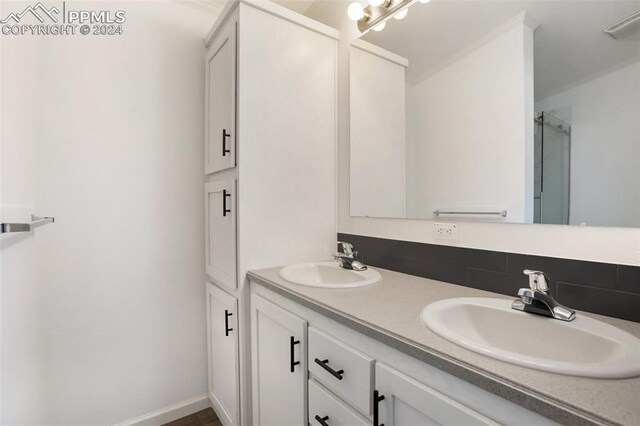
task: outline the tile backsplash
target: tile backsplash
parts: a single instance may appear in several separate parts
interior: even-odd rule
[[[640,322],[640,267],[501,252],[421,243],[339,233],[338,240],[350,242],[358,252],[358,256],[365,264],[409,274],[507,295],[515,296],[519,288],[528,286],[528,278],[521,272],[525,269],[543,270],[549,276],[551,293],[556,300],[572,308],[604,315]]]

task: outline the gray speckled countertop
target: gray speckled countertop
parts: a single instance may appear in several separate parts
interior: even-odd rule
[[[278,276],[279,267],[248,272],[250,279],[290,299],[390,346],[562,424],[607,424],[640,425],[640,378],[617,380],[589,379],[556,374],[525,368],[493,359],[463,348],[440,337],[423,325],[419,314],[426,305],[439,300],[458,297],[491,297],[513,299],[506,296],[377,268],[383,278],[382,282],[368,287],[349,289],[322,289],[291,284]],[[578,312],[615,326],[640,338],[640,324],[593,314]]]

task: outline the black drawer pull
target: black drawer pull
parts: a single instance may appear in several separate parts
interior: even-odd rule
[[[229,332],[233,331],[233,328],[230,328],[229,325],[228,321],[230,316],[233,314],[227,310],[225,310],[225,336],[229,336]]]
[[[300,343],[300,341],[299,340],[295,340],[294,336],[290,336],[290,371],[292,374],[295,370],[295,366],[300,364],[300,361],[294,361],[295,356],[294,351],[295,344],[296,345]]]
[[[226,139],[230,137],[231,136],[230,133],[227,133],[226,129],[223,129],[222,136],[222,155],[223,157],[226,156],[226,153],[230,153],[231,152],[230,150],[226,148]]]
[[[379,402],[384,400],[385,399],[384,395],[380,395],[378,390],[374,390],[373,393],[373,426],[384,426],[384,424],[379,424]]]
[[[314,361],[317,364],[332,375],[339,380],[343,379],[344,370],[341,370],[343,369],[337,371],[328,366],[328,359],[322,360],[318,359],[320,358],[315,358]]]
[[[231,197],[231,193],[226,190],[223,190],[223,216],[227,216],[228,215],[226,214],[231,212],[231,209],[227,209],[227,197]]]
[[[315,415],[315,420],[323,426],[329,426],[329,423],[328,425],[327,421],[329,418],[329,416],[322,417],[322,419],[319,415]]]

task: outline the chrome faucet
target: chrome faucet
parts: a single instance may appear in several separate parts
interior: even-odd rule
[[[356,271],[362,271],[367,270],[367,267],[356,259],[358,251],[353,251],[353,245],[349,243],[345,242],[338,241],[337,245],[340,245],[342,252],[339,251],[334,254],[334,258],[339,261],[342,268],[348,269]]]
[[[548,278],[544,272],[525,269],[523,273],[529,276],[529,284],[530,288],[521,288],[518,292],[519,299],[516,299],[512,304],[512,308],[521,311],[545,316],[564,321],[571,321],[575,319],[575,311],[558,303],[549,293]]]

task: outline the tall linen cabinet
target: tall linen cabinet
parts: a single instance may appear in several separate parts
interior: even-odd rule
[[[208,368],[208,395],[224,425],[251,424],[251,368],[249,286],[246,271],[253,269],[329,258],[335,248],[336,224],[336,103],[337,31],[268,1],[236,0],[227,5],[206,38],[205,146],[204,151],[205,182],[206,284]]]

